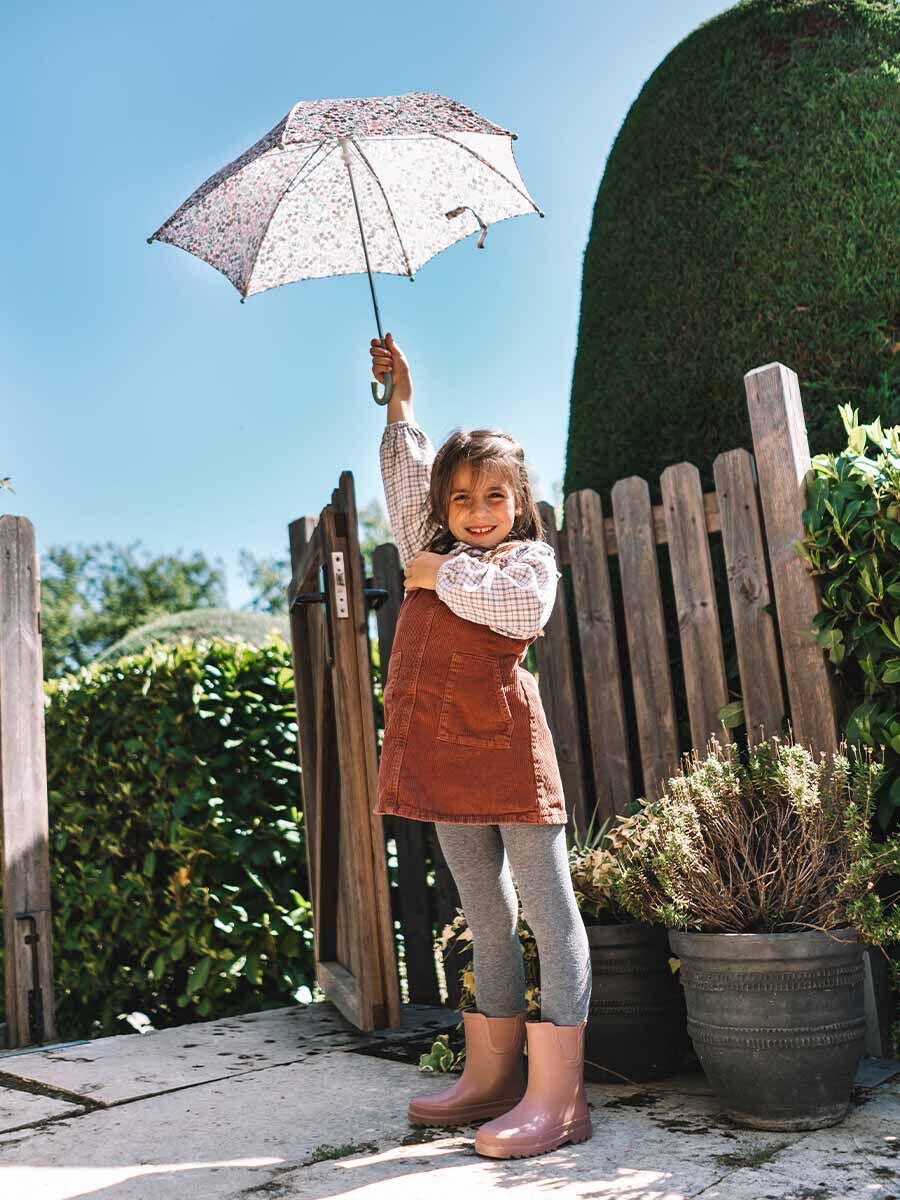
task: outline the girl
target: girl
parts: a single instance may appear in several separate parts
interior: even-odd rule
[[[511,436],[497,429],[457,430],[437,451],[414,419],[409,364],[389,332],[383,346],[371,339],[372,372],[379,383],[390,370],[394,384],[379,454],[389,519],[404,568],[405,582],[384,691],[384,729],[375,812],[432,822],[456,884],[472,937],[477,1008],[463,1011],[466,1053],[462,1077],[446,1090],[412,1098],[407,1115],[413,1124],[454,1125],[493,1116],[476,1131],[475,1151],[498,1158],[531,1156],[591,1137],[592,1126],[583,1083],[584,1036],[591,991],[590,951],[568,868],[565,803],[553,743],[534,676],[520,664],[552,612],[560,573],[532,496],[522,448]],[[542,1020],[526,1022],[524,965],[517,930],[518,906],[510,865],[541,957]],[[526,1085],[521,1055],[527,1039],[529,1071]]]

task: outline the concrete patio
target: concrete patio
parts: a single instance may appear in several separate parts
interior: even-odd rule
[[[161,1200],[188,1195],[193,1200],[310,1200],[314,1198],[475,1200],[487,1195],[634,1200],[780,1200],[900,1198],[900,1062],[862,1060],[848,1118],[840,1125],[809,1133],[763,1133],[738,1128],[722,1116],[701,1072],[688,1073],[651,1085],[587,1084],[595,1131],[591,1141],[530,1159],[502,1161],[476,1155],[473,1146],[475,1125],[449,1130],[410,1127],[405,1115],[407,1101],[415,1093],[441,1089],[458,1076],[421,1073],[415,1064],[438,1032],[457,1026],[461,1015],[451,1010],[404,1004],[402,1029],[361,1034],[328,1002],[258,1013],[140,1035],[132,1034],[0,1055],[0,1196],[5,1200],[63,1200],[86,1196],[115,1200]]]

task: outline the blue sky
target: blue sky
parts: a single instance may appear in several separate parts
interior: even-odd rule
[[[237,570],[239,548],[261,555],[285,555],[289,520],[321,511],[344,468],[353,472],[359,506],[382,494],[377,452],[386,412],[371,399],[368,344],[377,331],[365,274],[294,283],[241,302],[223,275],[182,250],[145,240],[200,182],[252,144],[301,99],[438,91],[517,133],[516,160],[530,193],[544,212],[498,223],[479,252],[472,234],[425,264],[414,280],[375,274],[381,319],[412,361],[417,418],[438,445],[454,426],[499,425],[521,439],[544,500],[563,474],[584,254],[596,193],[615,134],[646,79],[671,48],[702,22],[731,6],[711,0],[566,1],[556,9],[520,2],[324,6],[278,2],[250,4],[224,0],[148,5],[54,2],[6,6],[0,33],[4,122],[0,134],[7,179],[0,198],[4,245],[4,284],[0,310],[0,382],[4,412],[0,475],[11,475],[16,494],[0,493],[0,510],[28,516],[36,526],[38,546],[114,541],[157,554],[202,552],[226,565],[229,605],[241,608],[250,596]]]

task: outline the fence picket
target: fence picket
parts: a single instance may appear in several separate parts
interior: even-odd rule
[[[838,740],[834,691],[823,651],[810,636],[812,617],[821,609],[817,581],[795,549],[795,541],[804,536],[802,513],[806,505],[805,485],[810,466],[810,454],[796,372],[776,361],[747,372],[744,377],[764,519],[765,536],[771,570],[794,736],[798,741],[826,752],[836,748]]]
[[[538,637],[534,645],[540,694],[554,742],[566,803],[569,830],[575,823],[583,834],[588,824],[581,742],[581,724],[577,702],[568,610],[564,579],[560,578],[557,583],[556,603],[544,629],[544,636]],[[559,543],[554,509],[547,501],[540,501],[537,506],[542,519],[545,535],[559,558]]]
[[[587,723],[597,804],[597,820],[629,812],[634,793],[628,747],[628,737],[603,515],[600,496],[593,489],[583,489],[568,495],[565,514],[587,710]]]
[[[652,799],[665,781],[679,766],[679,752],[672,685],[648,484],[643,478],[633,476],[616,481],[611,492],[621,574],[627,637],[643,775],[642,794]]]
[[[699,471],[692,463],[682,462],[665,467],[660,478],[678,623],[692,744],[703,751],[710,736],[723,742],[720,708],[727,702],[728,694],[724,657]]]
[[[779,731],[785,711],[774,619],[765,609],[771,600],[765,557],[753,458],[749,451],[740,448],[718,454],[712,465],[719,505],[724,550],[747,736],[750,746]]]

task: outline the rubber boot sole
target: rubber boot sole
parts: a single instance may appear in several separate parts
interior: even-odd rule
[[[538,1142],[534,1142],[520,1148],[489,1145],[480,1148],[476,1134],[475,1149],[478,1154],[498,1158],[521,1158],[534,1156],[549,1152],[568,1142],[575,1144],[585,1142],[591,1138],[593,1129],[590,1117],[576,1119],[558,1128],[554,1133]]]
[[[408,1118],[410,1123],[419,1125],[451,1126],[493,1118],[502,1115],[517,1105],[523,1097],[519,1096],[508,1100],[495,1100],[462,1106],[451,1113],[438,1115],[431,1115],[422,1110],[417,1110],[412,1103],[408,1108]]]

